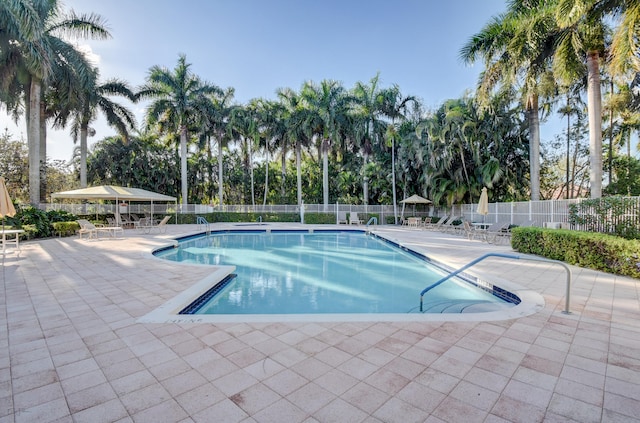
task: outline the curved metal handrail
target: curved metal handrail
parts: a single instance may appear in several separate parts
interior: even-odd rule
[[[564,267],[567,272],[566,297],[564,314],[571,314],[570,307],[571,270],[566,263],[559,261],[536,257],[530,257],[518,255],[501,253],[488,253],[472,261],[466,265],[450,273],[436,282],[422,290],[420,294],[420,311],[423,312],[423,298],[425,293],[441,284],[447,280],[455,276],[481,261],[489,257],[495,257],[536,261],[558,264]]]
[[[208,232],[210,232],[209,222],[203,217],[201,216],[197,216],[196,219],[196,225],[197,223],[199,230],[201,225],[204,226],[208,234]]]

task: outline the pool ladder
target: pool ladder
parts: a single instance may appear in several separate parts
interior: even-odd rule
[[[466,265],[450,273],[436,282],[422,290],[420,293],[420,312],[423,312],[423,298],[425,293],[438,286],[447,280],[455,276],[481,261],[489,257],[496,257],[512,259],[517,259],[550,263],[563,266],[567,272],[566,291],[566,298],[564,314],[571,314],[570,309],[571,274],[571,271],[568,265],[560,261],[536,257],[527,257],[513,254],[495,253],[488,253],[472,261]]]
[[[201,216],[197,216],[196,221],[197,226],[198,224],[198,230],[201,230],[203,227],[207,233],[210,233],[211,232],[209,223],[205,218]]]

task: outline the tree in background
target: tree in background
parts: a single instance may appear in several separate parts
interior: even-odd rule
[[[154,66],[150,69],[146,84],[142,86],[137,95],[137,99],[151,99],[152,103],[148,107],[146,113],[146,120],[150,128],[154,128],[161,134],[178,134],[180,154],[180,174],[182,203],[186,205],[189,199],[188,192],[187,160],[189,135],[189,128],[197,125],[199,115],[205,113],[211,106],[210,96],[224,94],[219,87],[204,82],[190,71],[190,65],[186,61],[186,55],[180,55],[176,66],[172,71],[164,67]]]
[[[74,12],[64,13],[61,3],[57,0],[35,0],[27,2],[18,0],[0,7],[0,27],[5,28],[0,46],[0,52],[3,56],[2,62],[6,62],[8,56],[12,57],[13,64],[4,76],[14,79],[5,85],[15,92],[17,87],[21,86],[20,95],[24,100],[29,150],[29,196],[31,204],[38,204],[40,200],[41,163],[46,162],[46,137],[45,96],[51,82],[60,82],[61,75],[74,76],[80,81],[77,85],[89,86],[91,68],[83,54],[73,45],[61,36],[78,38],[87,37],[102,39],[110,37],[101,17],[93,14],[77,16]],[[61,84],[67,88],[76,85],[71,83]],[[15,108],[19,107],[19,103],[15,101],[10,104]],[[37,22],[32,18],[38,16]]]

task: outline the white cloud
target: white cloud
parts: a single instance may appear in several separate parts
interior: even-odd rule
[[[75,46],[77,50],[81,52],[94,67],[99,67],[101,60],[101,56],[95,53],[92,49],[90,45],[86,44],[76,44]]]

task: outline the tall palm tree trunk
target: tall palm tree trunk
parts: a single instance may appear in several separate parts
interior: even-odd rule
[[[250,140],[248,141],[249,157],[249,162],[250,184],[250,188],[251,202],[252,206],[255,206],[255,188],[254,175],[253,162],[252,141]]]
[[[219,206],[223,206],[223,150],[222,137],[219,137],[218,142],[218,176]]]
[[[88,123],[86,124],[83,123],[80,130],[80,182],[81,188],[87,187],[87,154],[88,146],[87,148],[88,130]]]
[[[281,159],[281,182],[280,186],[281,194],[280,192],[281,198],[281,204],[285,204],[286,190],[286,160],[287,150],[285,145],[283,148]]]
[[[395,138],[392,138],[392,166],[391,164],[392,170],[392,196],[394,215],[394,222],[397,226],[398,220],[397,206],[396,191],[396,186],[395,163]]]
[[[41,90],[41,81],[34,78],[32,78],[30,86],[29,99],[29,106],[27,124],[27,132],[29,155],[29,191],[30,203],[35,206],[39,205],[40,195],[40,112]]]
[[[533,95],[530,100],[529,108],[527,111],[530,134],[530,176],[531,198],[532,201],[536,201],[540,200],[540,125],[539,118],[538,97],[537,95]]]
[[[599,66],[599,52],[589,52],[587,58],[588,79],[587,84],[588,107],[589,121],[590,159],[590,179],[591,199],[601,198],[602,194],[602,127],[601,96]]]
[[[322,150],[323,172],[323,211],[328,211],[329,195],[329,190],[328,167],[328,140],[324,139],[322,143]]]
[[[266,204],[269,190],[269,155],[268,146],[266,150],[265,171],[265,188],[263,199],[263,206],[267,205]]]
[[[300,141],[296,141],[296,166],[297,188],[297,203],[299,207],[302,203],[302,188],[301,165],[301,145]]]
[[[45,102],[41,99],[39,108],[40,118],[40,139],[39,143],[40,149],[39,153],[40,159],[39,158],[40,166],[40,203],[46,203],[47,183],[47,164],[46,155],[47,151],[46,144],[47,136],[46,129],[46,125]]]
[[[180,150],[181,172],[181,186],[182,204],[186,206],[188,203],[188,192],[187,169],[187,127],[183,124],[180,129]]]
[[[368,178],[366,172],[369,156],[369,155],[366,151],[363,156],[363,203],[365,206],[368,205],[369,192],[368,187]]]

